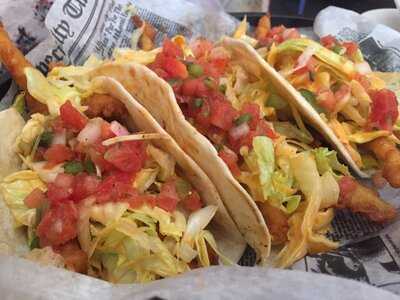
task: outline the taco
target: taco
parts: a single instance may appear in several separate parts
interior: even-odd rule
[[[266,221],[272,236],[272,242],[280,252],[274,262],[276,266],[287,267],[308,253],[326,251],[336,248],[338,244],[324,237],[334,216],[334,209],[344,207],[363,213],[373,220],[379,222],[390,221],[395,215],[395,209],[381,200],[375,192],[359,184],[339,162],[334,151],[319,146],[319,139],[314,137],[306,128],[287,88],[269,72],[276,72],[264,66],[265,62],[257,61],[249,45],[228,38],[216,45],[202,39],[195,41],[189,47],[183,37],[178,36],[171,40],[165,40],[162,48],[150,50],[116,49],[113,61],[101,61],[91,58],[81,67],[56,67],[47,75],[48,82],[55,84],[73,85],[83,89],[94,78],[101,76],[114,78],[153,115],[156,120],[199,165],[213,181],[229,213],[248,242],[257,252],[262,261],[266,259],[270,245],[269,239],[261,225]],[[82,102],[89,106],[87,114],[123,115],[124,109],[119,108],[111,97],[85,96]],[[32,88],[38,80],[26,73],[28,81],[28,91],[36,100],[46,103],[41,89]],[[275,109],[276,105],[284,106],[286,114],[278,114]]]
[[[199,167],[177,144],[141,105],[137,102],[114,79],[100,76],[90,80],[85,87],[61,81],[51,81],[29,65],[25,70],[25,78],[30,100],[40,103],[48,113],[33,113],[26,123],[17,110],[22,111],[24,95],[18,96],[13,108],[0,113],[2,142],[0,153],[2,168],[0,187],[2,223],[0,234],[2,254],[22,254],[27,258],[45,264],[58,266],[104,279],[116,283],[129,283],[144,282],[176,275],[192,269],[218,264],[232,264],[238,261],[244,251],[246,243],[223,205],[218,193],[211,181]],[[111,98],[116,107],[99,110],[96,116],[89,117],[83,112],[95,109],[82,106],[81,100],[86,97]],[[114,117],[112,109],[119,109],[118,122]],[[4,252],[3,243],[8,246]]]
[[[301,113],[305,116],[307,122],[315,127],[339,152],[346,162],[358,176],[367,178],[376,173],[376,177],[384,177],[392,187],[400,188],[400,153],[397,148],[399,141],[396,135],[398,130],[398,104],[396,94],[388,88],[378,74],[372,72],[356,43],[347,41],[338,41],[332,35],[321,38],[320,43],[301,35],[295,28],[286,28],[282,26],[271,27],[269,16],[264,16],[260,20],[255,32],[255,39],[246,35],[246,25],[243,21],[234,36],[238,39],[242,39],[256,48],[258,53],[272,66],[278,71],[277,77],[284,82],[289,83],[287,88],[291,90]]]
[[[244,218],[249,221],[250,215],[245,211],[247,203],[255,201],[264,218],[272,237],[272,243],[279,252],[273,263],[279,267],[287,267],[307,254],[335,249],[339,244],[328,239],[325,235],[334,216],[334,209],[345,207],[364,214],[374,221],[385,222],[393,219],[396,213],[392,206],[382,201],[374,191],[361,185],[351,176],[346,167],[339,162],[334,151],[319,146],[319,140],[305,127],[290,90],[272,75],[275,71],[262,60],[257,60],[253,49],[243,42],[228,38],[215,45],[203,39],[196,40],[189,47],[182,36],[164,42],[163,47],[148,51],[128,49],[116,49],[113,62],[103,62],[94,70],[69,70],[69,74],[62,68],[52,70],[48,76],[54,80],[62,78],[74,81],[101,75],[114,78],[145,107],[177,142],[199,165],[214,182],[228,211],[236,223]],[[284,107],[285,114],[279,114],[275,109],[276,105]],[[246,228],[238,228],[246,235],[253,234]]]

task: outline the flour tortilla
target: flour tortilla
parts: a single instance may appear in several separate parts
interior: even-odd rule
[[[177,143],[201,168],[208,176],[215,185],[228,212],[247,242],[256,252],[261,264],[265,264],[270,252],[271,238],[264,219],[254,200],[233,176],[227,166],[218,155],[212,144],[186,120],[175,99],[174,93],[169,84],[160,78],[153,72],[145,66],[134,63],[127,64],[107,63],[92,72],[91,76],[94,77],[102,75],[116,79],[124,87],[126,91],[144,106],[158,122],[174,139]],[[124,93],[119,88],[117,92]]]
[[[223,39],[222,44],[225,48],[229,49],[238,59],[243,61],[242,66],[256,76],[268,78],[279,94],[285,99],[294,105],[309,124],[313,126],[319,133],[323,135],[325,139],[331,146],[335,148],[341,157],[351,168],[357,175],[363,178],[369,178],[370,175],[362,171],[356,164],[345,147],[337,137],[333,131],[325,122],[310,104],[283,76],[272,67],[259,55],[257,51],[245,42],[228,37]]]
[[[135,129],[147,133],[160,133],[169,137],[168,139],[152,140],[152,143],[164,151],[170,154],[176,161],[185,177],[196,189],[199,193],[204,203],[208,205],[216,205],[218,210],[210,226],[212,232],[222,253],[232,261],[237,262],[244,252],[246,245],[245,241],[232,220],[223,204],[219,195],[214,185],[198,165],[189,157],[157,122],[144,107],[135,100],[123,87],[120,83],[113,79],[102,76],[92,79],[93,86],[96,92],[107,94],[121,101],[125,106],[131,117],[127,124],[130,129]]]
[[[15,151],[15,140],[22,130],[25,123],[24,119],[21,116],[13,107],[0,112],[0,181],[8,175],[20,169],[21,162]],[[0,254],[10,255],[14,254],[21,255],[27,252],[28,250],[25,234],[22,229],[15,228],[15,223],[10,211],[0,193]]]

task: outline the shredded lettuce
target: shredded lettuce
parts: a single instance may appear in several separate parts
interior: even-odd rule
[[[355,72],[355,68],[353,63],[348,59],[339,55],[336,53],[324,47],[320,44],[310,39],[302,38],[297,39],[290,39],[280,44],[276,48],[276,52],[279,53],[290,51],[296,51],[301,52],[305,51],[309,47],[313,47],[315,50],[315,55],[320,61],[324,63],[331,68],[335,69],[336,73],[340,74],[342,78],[351,79]]]
[[[294,152],[285,150],[284,147],[277,146],[278,153],[276,153],[271,139],[264,136],[260,136],[253,139],[253,150],[248,153],[242,152],[247,167],[252,172],[242,172],[239,181],[248,186],[253,197],[259,201],[268,201],[275,206],[290,214],[296,210],[301,200],[301,195],[295,195],[297,191],[294,187],[294,181],[290,169],[288,158]],[[293,149],[289,145],[287,148]]]
[[[159,172],[159,168],[145,168],[143,169],[142,169],[136,174],[135,179],[133,185],[136,190],[140,193],[142,193],[146,191],[156,180],[157,176]]]
[[[378,130],[374,131],[362,132],[357,132],[352,134],[348,136],[349,141],[352,142],[359,144],[367,143],[380,137],[389,136],[391,135],[391,132],[384,130]]]
[[[44,132],[46,124],[50,118],[46,116],[38,113],[34,113],[28,121],[23,128],[21,134],[17,137],[16,144],[17,152],[24,156],[28,156],[31,152],[35,143],[36,139]]]
[[[95,204],[91,201],[86,200],[80,210],[78,238],[82,246],[82,238],[88,240],[83,244],[90,246],[81,248],[88,253],[91,266],[98,269],[103,278],[114,283],[123,283],[146,282],[162,277],[174,276],[190,269],[188,264],[195,259],[202,266],[209,266],[211,261],[209,255],[207,244],[218,254],[223,263],[230,263],[219,252],[215,241],[211,233],[204,229],[214,216],[217,208],[213,206],[203,208],[190,215],[187,223],[184,215],[178,211],[171,213],[165,211],[157,207],[152,208],[145,205],[137,209],[130,209],[126,203]],[[92,230],[95,225],[97,230]]]
[[[44,104],[48,107],[50,114],[54,116],[59,115],[59,107],[63,104],[69,99],[75,107],[80,108],[81,97],[81,93],[74,87],[68,86],[70,85],[57,86],[53,84],[39,71],[34,68],[25,68],[24,72],[27,79],[27,87],[29,92],[35,99]]]
[[[175,174],[175,161],[173,157],[169,154],[149,144],[147,147],[147,152],[154,161],[159,165],[160,169],[160,170],[157,175],[159,180],[164,181],[168,178],[169,178]]]
[[[271,139],[267,137],[263,136],[258,136],[253,139],[253,147],[256,158],[257,163],[259,170],[259,177],[260,183],[262,187],[264,197],[266,200],[271,193],[272,191],[272,176],[274,171],[275,165],[275,156],[273,143]]]
[[[35,172],[26,170],[27,171],[20,171],[12,174],[4,178],[0,185],[0,190],[7,205],[10,209],[18,227],[24,225],[30,227],[34,226],[36,221],[36,210],[28,208],[24,203],[24,199],[36,188],[46,191],[46,186]]]
[[[310,151],[305,151],[290,159],[291,166],[294,174],[295,179],[305,198],[302,210],[297,211],[290,217],[289,222],[288,242],[278,255],[277,259],[276,266],[281,267],[287,267],[291,265],[296,261],[301,258],[309,252],[312,253],[318,249],[321,251],[328,251],[337,248],[338,244],[331,241],[318,231],[313,229],[318,218],[325,191],[323,185],[314,157]],[[336,183],[334,179],[332,182]]]
[[[320,175],[322,175],[326,172],[330,172],[336,176],[346,175],[350,175],[347,166],[341,164],[338,160],[336,151],[327,149],[329,148],[320,147],[312,150],[313,154],[314,154],[317,165],[318,170]]]
[[[273,122],[274,128],[278,133],[286,137],[286,138],[293,139],[297,140],[306,144],[309,144],[313,142],[313,138],[306,133],[302,131],[295,126],[289,122]]]

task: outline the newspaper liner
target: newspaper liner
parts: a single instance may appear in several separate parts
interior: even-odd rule
[[[53,5],[46,18],[46,27],[54,38],[45,40],[30,52],[28,56],[38,69],[46,74],[48,62],[62,60],[67,63],[80,64],[86,60],[88,56],[94,53],[101,57],[109,57],[115,47],[129,47],[132,32],[136,29],[131,20],[132,12],[157,28],[158,34],[156,39],[159,43],[165,35],[170,36],[181,34],[189,38],[201,35],[211,39],[215,39],[234,30],[236,22],[221,11],[209,11],[194,3],[177,0],[154,0],[150,1],[108,0],[57,0]],[[342,245],[337,251],[309,256],[296,263],[292,268],[315,273],[324,273],[365,282],[400,294],[400,220],[385,227],[370,222],[360,215],[355,215],[347,211],[338,211],[329,234],[332,239],[339,241]],[[357,41],[372,67],[380,71],[400,71],[400,34],[386,27],[369,23],[353,12],[334,7],[330,7],[320,12],[313,27],[318,36],[333,34],[342,39]],[[400,190],[386,188],[380,191],[381,196],[399,208]],[[254,265],[255,254],[249,247],[239,263],[246,266]],[[0,104],[1,109],[11,104],[16,90],[14,85]],[[129,3],[135,3],[133,10]],[[164,9],[172,6],[176,9]]]

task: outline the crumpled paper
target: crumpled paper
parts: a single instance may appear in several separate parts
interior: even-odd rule
[[[365,260],[358,259],[357,265],[353,265],[357,252],[350,252],[349,247],[336,252],[307,257],[298,263],[294,268],[310,271],[310,273],[260,268],[214,267],[207,270],[197,270],[181,276],[144,285],[114,286],[103,281],[63,270],[39,266],[18,258],[0,257],[0,287],[2,291],[2,299],[58,299],[62,298],[81,299],[135,298],[142,299],[157,297],[182,299],[207,297],[208,299],[227,298],[262,298],[305,299],[362,299],[381,298],[390,299],[395,297],[390,293],[351,281],[345,281],[339,278],[322,276],[313,273],[328,273],[334,275],[345,276],[353,271],[360,273],[360,277],[352,276],[348,277],[389,288],[396,292],[400,291],[395,285],[399,279],[397,262],[400,254],[393,258],[400,241],[396,230],[392,227],[380,236],[376,236],[382,227],[369,225],[364,219],[340,213],[335,223],[338,229],[336,238],[340,240],[358,240],[374,234],[377,239],[377,243],[386,249],[384,261],[366,256]],[[164,30],[174,33],[183,33],[176,30],[183,30],[188,37],[200,35],[213,39],[233,31],[237,22],[223,12],[217,4],[213,10],[208,6],[201,6],[202,1],[198,0],[185,1],[181,0],[137,0],[132,2],[136,4],[148,18],[156,18],[155,13],[165,21]],[[86,21],[95,20],[95,16],[91,15],[90,11],[98,12],[103,2],[111,8],[116,3],[128,3],[128,0],[116,0],[112,1],[100,0],[87,1],[79,0],[57,0],[53,9],[53,17],[51,13],[46,23],[55,38],[55,29],[64,29],[64,42],[61,46],[48,39],[29,53],[28,58],[39,67],[44,67],[49,61],[71,57],[72,52],[68,53],[76,39],[72,33],[77,33],[85,43],[79,45],[79,54],[72,57],[73,62],[81,62],[93,51],[94,41],[101,36],[96,28],[92,30],[94,37],[89,39],[80,35],[82,26],[86,23],[68,22],[59,11],[67,10],[62,6],[67,3],[74,4],[72,13],[79,13],[79,6],[92,8],[81,20]],[[326,19],[324,10],[316,21],[315,30],[322,36],[329,27],[322,26],[333,17],[329,13]],[[61,20],[74,27],[57,27]],[[3,104],[10,103],[15,91],[9,91],[9,102],[2,100]],[[349,22],[356,22],[351,17],[356,15],[349,13]],[[19,0],[19,4],[25,5],[27,0]],[[329,33],[341,35],[340,30]],[[99,23],[92,25],[101,27],[101,17]],[[353,27],[354,31],[365,27]],[[338,267],[344,274],[335,271]],[[385,261],[391,256],[393,261]],[[362,275],[358,270],[365,271]],[[377,266],[383,266],[381,271]],[[41,3],[50,1],[40,0]]]
[[[335,36],[343,40],[351,40],[357,42],[364,56],[371,66],[373,70],[385,72],[400,72],[400,32],[399,32],[384,25],[375,23],[369,19],[355,12],[338,7],[330,6],[319,13],[315,20],[313,28],[315,33],[320,37],[330,34]]]
[[[175,299],[179,300],[196,299],[301,299],[315,300],[320,299],[339,299],[344,300],[367,299],[377,299],[394,300],[400,298],[392,293],[361,283],[330,276],[304,272],[254,267],[212,267],[205,269],[199,269],[176,277],[141,285],[113,285],[103,281],[52,267],[44,267],[22,259],[0,256],[0,289],[2,293],[2,299],[28,299],[32,300],[41,299],[94,299],[98,300],[113,299]]]

